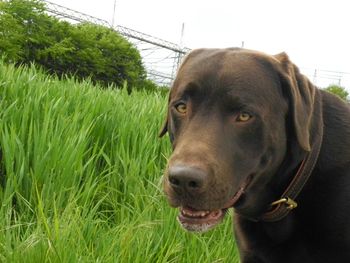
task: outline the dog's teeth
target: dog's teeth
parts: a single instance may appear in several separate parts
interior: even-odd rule
[[[181,213],[185,216],[195,218],[203,218],[207,216],[212,213],[212,212],[208,210],[198,211],[192,211],[188,209],[181,209]]]

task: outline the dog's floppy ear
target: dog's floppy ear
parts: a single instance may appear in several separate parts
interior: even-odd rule
[[[166,117],[164,121],[161,129],[160,130],[158,135],[160,138],[164,136],[168,131],[169,115],[169,109],[167,109]],[[170,102],[171,91],[168,96],[168,106]]]
[[[162,137],[167,133],[168,129],[168,113],[167,116],[162,126],[162,127],[159,132],[158,136],[161,137]]]
[[[313,115],[314,102],[315,92],[315,88],[309,80],[299,72],[299,70],[289,59],[287,53],[281,53],[274,56],[279,62],[279,70],[281,81],[283,88],[290,100],[290,109],[292,117],[297,140],[302,148],[307,151],[311,151],[310,142],[310,130],[311,122]]]

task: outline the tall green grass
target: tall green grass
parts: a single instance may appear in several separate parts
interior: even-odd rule
[[[88,82],[78,83],[70,79],[62,81],[47,76],[34,68],[16,68],[0,63],[0,147],[1,151],[0,182],[0,262],[189,262],[239,262],[232,235],[231,218],[227,217],[224,223],[211,232],[204,234],[190,234],[181,229],[176,220],[177,211],[168,206],[161,188],[161,176],[170,152],[170,146],[167,139],[160,140],[156,137],[165,113],[166,98],[159,93],[134,92],[129,96],[125,90],[101,90]]]

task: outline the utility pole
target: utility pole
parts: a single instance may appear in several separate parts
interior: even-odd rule
[[[176,52],[176,56],[174,58],[173,67],[171,75],[174,80],[176,72],[176,71],[181,61],[182,56],[184,55],[183,52]],[[183,48],[183,40],[185,27],[185,23],[182,23],[181,32],[180,41],[179,46],[182,51]]]
[[[180,45],[179,43],[180,48],[183,48],[183,39],[184,35],[185,23],[182,23],[181,34],[180,41]]]
[[[116,0],[114,0],[113,17],[112,15],[112,27],[114,27],[115,18],[116,6]]]
[[[317,69],[315,69],[313,79],[313,83],[317,84]]]

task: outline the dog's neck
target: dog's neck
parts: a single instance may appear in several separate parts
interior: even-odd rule
[[[306,152],[301,149],[295,141],[291,141],[288,150],[285,160],[281,166],[275,180],[274,191],[274,195],[270,206],[267,211],[258,219],[267,222],[273,222],[278,221],[288,215],[292,209],[297,208],[297,204],[296,200],[299,194],[303,189],[310,177],[312,173],[318,158],[322,144],[323,134],[322,109],[321,100],[315,100],[316,102],[314,106],[314,118],[310,128],[311,148],[311,152]],[[318,91],[315,96],[319,96]],[[290,159],[292,155],[294,158]]]

